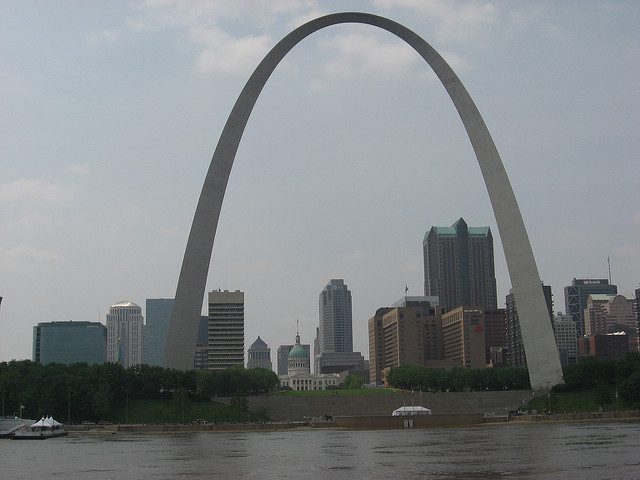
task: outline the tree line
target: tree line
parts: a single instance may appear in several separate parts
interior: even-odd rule
[[[87,419],[97,420],[107,419],[114,408],[131,399],[174,399],[178,396],[185,397],[192,401],[205,401],[214,396],[221,396],[241,398],[250,395],[269,392],[279,385],[277,374],[267,369],[246,369],[238,367],[220,371],[182,371],[153,366],[141,365],[125,369],[119,364],[109,363],[90,365],[80,363],[71,365],[55,364],[41,365],[28,360],[20,361],[0,362],[0,388],[2,392],[3,410],[4,416],[19,415],[21,411],[24,418],[39,418],[43,415],[51,415],[65,421],[70,412],[71,422]]]
[[[555,386],[552,390],[557,392],[578,390],[591,387],[597,387],[603,390],[607,387],[615,386],[619,395],[630,408],[640,408],[640,353],[633,352],[626,355],[623,359],[613,360],[597,359],[593,357],[585,357],[575,364],[567,367],[564,372],[564,384]]]
[[[462,367],[455,367],[451,369],[440,369],[414,365],[406,365],[390,369],[387,378],[390,386],[397,388],[426,391],[447,391],[508,390],[530,389],[530,383],[527,369],[516,367],[471,369]]]
[[[390,369],[387,379],[392,387],[406,389],[428,391],[450,391],[507,390],[530,389],[530,382],[527,369],[515,367],[470,369],[461,367],[450,369],[437,369],[414,365],[406,365]],[[620,396],[626,404],[633,408],[640,408],[640,353],[629,353],[623,359],[617,360],[600,359],[593,357],[583,357],[575,364],[565,367],[563,373],[564,383],[553,387],[554,392],[578,390],[593,387],[610,387],[615,385]]]

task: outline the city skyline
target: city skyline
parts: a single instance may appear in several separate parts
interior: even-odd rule
[[[72,65],[66,75],[47,62],[37,67],[29,63],[29,54],[48,39],[46,27],[40,35],[26,28],[33,41],[16,49],[16,67],[2,71],[2,92],[8,126],[19,120],[26,131],[47,133],[29,143],[23,133],[2,137],[8,153],[3,157],[1,250],[3,301],[0,316],[0,337],[13,339],[0,344],[0,360],[29,357],[32,326],[44,320],[103,321],[108,306],[119,300],[173,296],[180,261],[199,186],[222,121],[210,111],[218,108],[224,117],[253,64],[225,73],[211,63],[210,49],[189,35],[197,30],[192,24],[159,24],[155,16],[165,12],[170,23],[179,6],[102,7],[109,14],[100,19],[87,7],[70,17],[90,16],[85,29],[73,21],[61,45],[81,38],[78,70]],[[261,335],[270,346],[287,342],[291,319],[300,317],[303,338],[314,338],[314,294],[326,278],[345,278],[354,294],[354,350],[367,351],[366,321],[380,304],[390,304],[408,285],[412,294],[421,292],[420,236],[429,225],[448,224],[451,217],[464,216],[472,225],[488,225],[497,230],[471,154],[442,89],[390,37],[352,27],[333,31],[311,42],[306,51],[318,52],[328,66],[334,52],[344,64],[312,69],[300,54],[279,69],[247,132],[249,141],[241,147],[216,247],[217,263],[206,290],[227,286],[247,291],[246,337]],[[623,35],[631,49],[638,41],[635,10],[602,10],[594,5],[570,16],[564,7],[546,5],[536,11],[499,5],[486,18],[500,18],[491,32],[476,33],[479,42],[449,38],[442,31],[448,17],[423,12],[424,20],[413,20],[416,12],[375,2],[367,9],[407,24],[444,52],[446,60],[467,63],[459,74],[478,103],[499,147],[525,217],[542,280],[553,287],[557,309],[561,309],[562,289],[574,278],[606,278],[606,256],[612,255],[613,281],[629,297],[637,286],[640,215],[632,201],[640,174],[632,156],[638,141],[620,120],[638,117],[638,96],[632,82],[638,68],[612,48]],[[113,65],[114,55],[127,48],[151,49],[158,40],[172,63],[136,63],[124,56],[125,66],[138,65],[140,78],[150,90],[135,103],[137,88],[124,88],[134,78],[120,69],[105,97],[116,105],[90,100],[103,85],[94,74]],[[211,21],[212,26],[228,33],[233,46],[250,37],[271,46],[297,14],[309,13],[301,6],[262,23],[250,15],[251,31],[264,33],[264,39],[233,28],[232,14]],[[393,64],[359,93],[355,86],[366,72],[368,55],[354,47],[360,40],[382,46]],[[356,179],[404,190],[416,177],[425,179],[420,194],[379,203],[363,185],[351,191]],[[333,212],[340,203],[349,207],[337,219],[354,239],[344,244],[343,235],[300,221],[302,213],[321,219],[324,199]],[[391,133],[402,148],[403,168],[394,168],[383,142],[360,152],[369,130]],[[319,110],[319,118],[271,128],[274,97],[285,98],[296,119],[306,110]],[[34,119],[40,110],[29,101],[35,98],[58,114],[71,104],[68,115],[46,129]],[[502,306],[509,287],[501,248],[495,248],[498,304]],[[599,30],[601,46],[583,41],[603,14],[612,16],[619,32]],[[466,190],[459,200],[444,202],[437,183],[453,182],[459,174]],[[14,43],[23,38],[12,25],[29,12],[28,4],[2,20],[6,37]],[[340,180],[327,184],[323,172],[344,156],[355,158]],[[559,30],[544,30],[536,53],[523,47],[528,32],[545,23]],[[510,70],[528,61],[547,74],[528,82]],[[587,57],[593,55],[619,73],[614,91],[605,86],[607,67],[593,68]],[[588,214],[570,218],[554,206],[573,197]],[[319,129],[333,114],[314,101],[346,108],[335,128]],[[586,192],[594,185],[617,210],[606,214]],[[255,203],[272,194],[280,211],[261,226],[266,210]],[[295,179],[289,186],[276,183],[265,168],[272,163]],[[69,133],[82,122],[84,105],[97,116],[78,132],[92,140],[89,144]],[[67,20],[64,14],[44,19],[44,12],[34,17],[33,29]],[[436,132],[425,140],[406,119],[418,119]],[[624,106],[612,113],[596,101],[605,94],[609,102],[624,99]],[[549,100],[564,97],[570,98],[572,111],[559,112]],[[526,129],[542,135],[548,145],[540,146],[519,134]],[[577,56],[570,69],[564,65],[558,43]],[[363,115],[371,122],[357,122],[348,138],[338,130]],[[312,168],[318,182],[300,183],[299,172]],[[515,13],[524,14],[524,32],[513,32]],[[294,129],[305,145],[287,142],[286,129]],[[152,30],[133,30],[131,19],[152,23]],[[590,108],[607,116],[607,122],[587,119]],[[276,76],[297,79],[286,93]],[[506,46],[505,36],[522,48],[522,59],[514,58],[516,48]],[[598,216],[602,229],[594,239],[591,215]],[[142,128],[149,110],[155,112],[152,130]],[[76,298],[76,309],[69,313],[62,298]],[[167,48],[174,37],[188,39],[182,47]],[[119,200],[107,205],[112,193],[101,185],[113,185]],[[270,297],[287,310],[280,315],[269,304]],[[46,160],[41,142],[55,140]],[[310,167],[317,155],[323,157],[322,169]],[[588,71],[592,82],[571,82]],[[385,173],[382,177],[369,174],[367,164]],[[106,133],[126,148],[105,143]],[[176,182],[176,167],[190,176]],[[366,98],[377,98],[377,107],[365,107]],[[418,168],[426,154],[431,168]],[[398,218],[409,204],[411,218]],[[160,68],[155,84],[147,74]],[[171,68],[181,61],[187,74]],[[186,95],[179,79],[195,92]],[[604,60],[598,49],[612,49]],[[502,100],[496,100],[499,89],[507,89]],[[567,79],[571,89],[552,79]],[[345,78],[336,73],[338,66],[348,73]],[[608,172],[626,172],[621,180]],[[328,153],[327,144],[342,146]],[[279,148],[267,148],[272,137]],[[525,96],[543,103],[530,105]],[[286,207],[300,203],[300,212]],[[607,172],[598,167],[606,158]]]

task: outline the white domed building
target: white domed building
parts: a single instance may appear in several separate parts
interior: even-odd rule
[[[296,333],[296,343],[291,349],[288,355],[288,373],[279,377],[281,386],[287,386],[294,390],[323,390],[340,384],[341,381],[337,374],[310,374],[310,356],[309,351],[302,346],[300,342],[300,336]]]

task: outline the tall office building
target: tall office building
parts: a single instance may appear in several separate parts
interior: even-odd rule
[[[483,320],[485,336],[485,346],[486,362],[487,364],[492,363],[492,359],[491,350],[500,351],[507,346],[508,326],[505,309],[492,309],[484,308],[483,311]]]
[[[376,385],[381,385],[383,382],[382,375],[382,371],[385,367],[385,347],[383,323],[383,316],[393,309],[390,307],[377,308],[373,317],[368,320],[369,348],[370,383]]]
[[[277,374],[280,376],[287,375],[288,371],[288,355],[293,345],[282,345],[278,347],[277,354]]]
[[[459,365],[469,368],[483,368],[486,364],[486,351],[484,327],[484,314],[481,308],[460,306],[442,315],[442,331],[444,350],[444,359],[455,362]]]
[[[640,351],[640,288],[639,288],[635,290],[636,306],[637,325],[638,333],[639,333],[638,337],[637,346],[636,346],[638,351]]]
[[[594,335],[603,335],[621,332],[626,332],[629,343],[629,351],[633,352],[638,351],[638,322],[635,298],[628,298],[623,295],[612,295],[590,294],[587,300],[587,306],[584,311],[585,337],[590,337]]]
[[[508,366],[515,367],[526,367],[526,356],[518,316],[514,293],[510,292],[506,298],[507,346],[508,349],[506,362]],[[542,285],[543,293],[547,304],[549,321],[553,323],[553,303],[551,287]]]
[[[220,370],[232,367],[237,365],[244,366],[244,292],[237,290],[233,292],[227,290],[209,292],[208,296],[209,316],[209,370]]]
[[[369,340],[369,379],[372,384],[383,384],[383,370],[409,364],[442,367],[444,357],[442,331],[442,317],[443,310],[429,301],[430,297],[405,297],[390,307],[379,308],[373,317],[368,320]]]
[[[343,279],[331,279],[319,296],[319,323],[318,340],[319,352],[313,352],[317,355],[326,352],[353,352],[352,319],[352,300],[351,293],[344,283]]]
[[[198,329],[194,359],[194,370],[207,370],[209,366],[209,355],[208,332],[208,316],[201,316]]]
[[[141,307],[130,301],[124,301],[111,306],[109,312],[106,316],[107,338],[107,361],[121,364],[125,369],[143,363],[144,320],[141,311]]]
[[[40,364],[57,363],[69,364],[76,363],[98,364],[106,362],[106,348],[107,332],[105,326],[99,322],[75,321],[57,321],[41,323],[33,327],[33,352],[32,357],[33,361]]]
[[[571,316],[576,323],[578,337],[585,335],[584,311],[587,306],[587,300],[590,294],[617,295],[617,286],[610,284],[607,279],[578,279],[574,278],[571,285],[564,287],[565,307],[565,313]]]
[[[553,321],[553,326],[554,334],[560,357],[561,364],[563,367],[575,363],[578,356],[578,349],[577,326],[571,315],[563,314],[558,314]]]
[[[160,298],[156,299],[146,299],[146,323],[144,333],[144,363],[156,366],[164,366],[164,354],[167,330],[171,317],[174,301],[172,298]]]
[[[248,359],[247,362],[247,368],[262,368],[271,370],[272,366],[270,354],[270,349],[266,343],[258,336],[257,338],[249,348],[247,352]]]
[[[450,227],[433,226],[425,235],[423,239],[424,281],[424,295],[438,296],[440,305],[447,311],[462,305],[471,305],[476,307],[497,308],[497,299],[494,263],[493,238],[489,227],[468,227],[465,221],[461,218]]]

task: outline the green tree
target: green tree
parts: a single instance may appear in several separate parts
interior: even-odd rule
[[[360,375],[353,373],[349,373],[345,379],[344,384],[345,387],[351,389],[357,389],[361,388],[365,384],[364,379]]]

